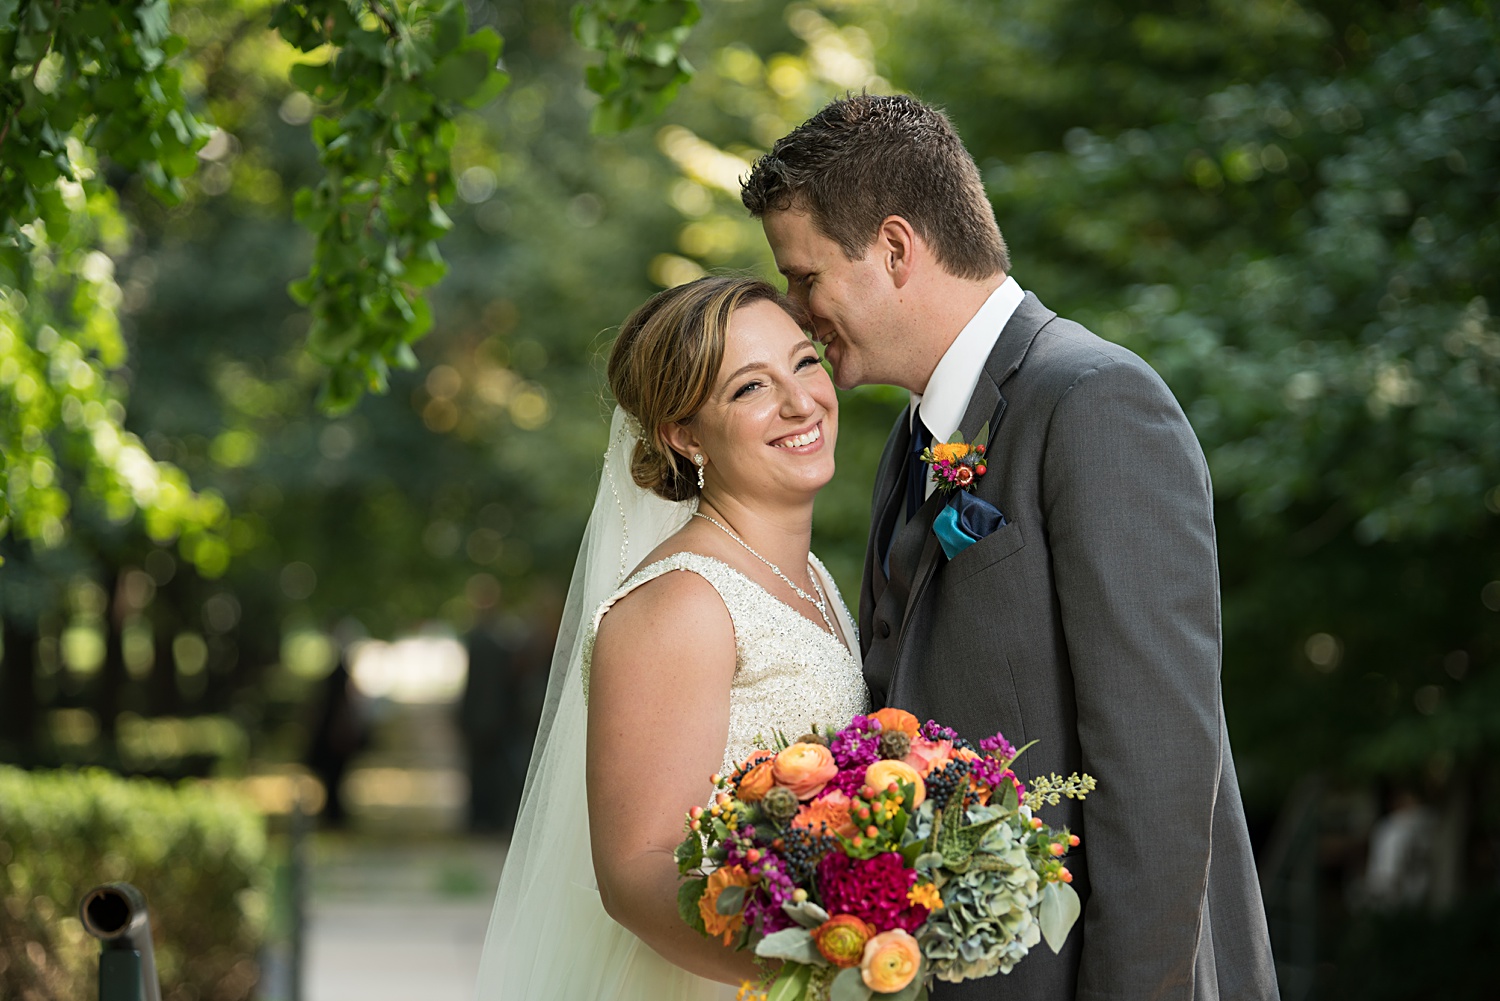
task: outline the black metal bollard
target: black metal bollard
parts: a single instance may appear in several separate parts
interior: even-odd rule
[[[99,973],[99,1001],[161,1001],[160,987],[156,972],[148,909],[144,895],[132,885],[121,882],[101,885],[89,891],[80,905],[80,917],[86,931],[101,941]]]

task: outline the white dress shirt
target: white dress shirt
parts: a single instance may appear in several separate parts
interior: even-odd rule
[[[911,413],[919,413],[934,442],[946,442],[958,429],[983,369],[1003,329],[1024,297],[1024,292],[1014,278],[1009,276],[991,294],[950,345],[937,364],[923,392],[911,394]],[[925,496],[931,496],[936,484],[928,477]]]

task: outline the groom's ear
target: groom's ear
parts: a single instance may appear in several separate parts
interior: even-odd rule
[[[921,251],[920,239],[909,221],[898,215],[892,215],[885,218],[878,229],[873,249],[896,288],[903,288],[911,278],[916,261]]]

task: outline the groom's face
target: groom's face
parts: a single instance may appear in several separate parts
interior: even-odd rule
[[[901,383],[900,372],[890,371],[898,360],[891,358],[884,312],[891,288],[887,273],[876,254],[870,249],[858,260],[850,260],[838,244],[819,231],[809,213],[795,208],[765,214],[762,224],[780,272],[787,278],[789,295],[801,303],[810,313],[813,336],[825,346],[825,355],[832,368],[835,384],[842,389],[869,383]]]

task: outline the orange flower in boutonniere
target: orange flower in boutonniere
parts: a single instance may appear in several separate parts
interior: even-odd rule
[[[920,460],[929,465],[933,481],[939,494],[945,494],[955,490],[972,490],[980,477],[987,471],[985,460],[990,429],[987,421],[973,442],[965,443],[961,433],[957,433],[947,442],[930,446],[921,453]]]

